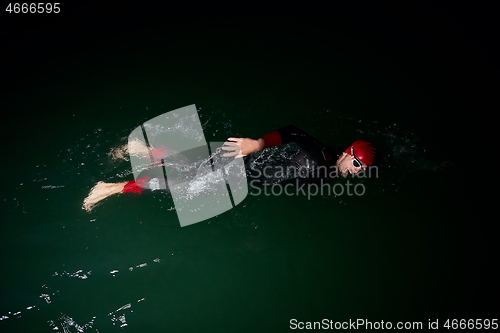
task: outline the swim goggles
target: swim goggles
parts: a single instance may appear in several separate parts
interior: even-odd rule
[[[356,168],[361,168],[363,170],[365,169],[362,165],[361,161],[357,158],[354,155],[354,148],[355,147],[351,146],[351,154],[352,165]]]

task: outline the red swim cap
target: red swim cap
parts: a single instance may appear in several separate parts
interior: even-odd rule
[[[367,165],[372,165],[375,157],[375,150],[376,150],[370,142],[363,140],[357,140],[348,147],[344,152],[351,155],[351,147],[353,147],[354,156]]]

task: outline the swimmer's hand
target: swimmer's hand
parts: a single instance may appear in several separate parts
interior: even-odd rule
[[[222,147],[223,150],[230,151],[222,155],[225,157],[230,157],[235,156],[235,158],[239,158],[261,150],[265,147],[264,139],[261,138],[256,140],[248,138],[228,138],[228,142],[227,140]]]

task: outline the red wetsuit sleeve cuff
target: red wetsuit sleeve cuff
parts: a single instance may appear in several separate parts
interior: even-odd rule
[[[144,189],[143,186],[148,179],[148,177],[141,177],[136,180],[132,180],[127,182],[122,190],[122,193],[137,193],[141,194]]]
[[[264,148],[267,148],[273,146],[278,146],[282,144],[282,140],[280,135],[278,131],[274,131],[262,136],[262,139],[264,139]]]

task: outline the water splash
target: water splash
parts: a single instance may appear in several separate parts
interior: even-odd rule
[[[51,320],[47,321],[52,330],[57,331],[61,331],[65,333],[71,333],[75,328],[75,332],[80,332],[80,333],[84,332],[89,329],[92,329],[95,321],[96,317],[94,317],[88,322],[82,325],[78,324],[73,318],[63,313],[61,313],[59,317],[55,320]],[[57,324],[58,321],[59,327]]]

